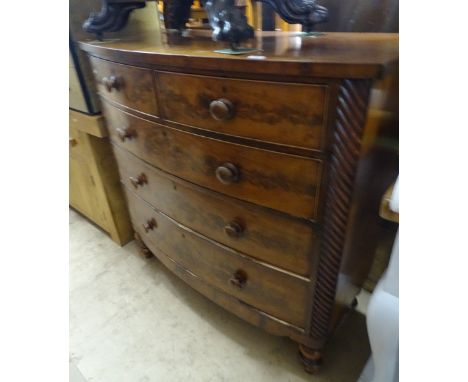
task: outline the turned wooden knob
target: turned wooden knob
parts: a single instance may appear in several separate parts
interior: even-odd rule
[[[152,230],[157,227],[157,223],[155,219],[153,218],[147,221],[147,222],[143,224],[143,227],[146,233],[147,233],[151,230]]]
[[[127,127],[128,128],[117,128],[116,131],[121,141],[123,142],[127,139],[131,139],[136,136],[135,131]]]
[[[232,286],[237,288],[239,289],[243,289],[245,286],[247,282],[247,275],[245,272],[241,270],[237,270],[233,276],[229,281],[229,282]]]
[[[232,238],[239,238],[242,234],[244,230],[243,226],[237,221],[232,221],[224,227],[224,230],[227,235]]]
[[[223,165],[219,166],[216,170],[216,176],[219,181],[223,184],[227,185],[229,184],[236,183],[239,179],[239,177],[240,173],[238,169],[234,164],[230,163],[224,163]]]
[[[215,120],[224,121],[234,118],[235,111],[234,106],[231,101],[226,99],[222,98],[220,99],[212,101],[209,106],[210,114]]]
[[[77,144],[78,143],[76,139],[72,138],[69,138],[69,146],[71,147],[75,147]]]
[[[143,185],[148,183],[146,175],[143,172],[136,177],[130,177],[129,179],[132,184],[135,188],[138,188],[138,186],[143,186]]]
[[[108,92],[111,92],[113,88],[114,89],[118,91],[120,88],[122,84],[122,80],[115,76],[116,75],[111,75],[102,78],[102,82]]]

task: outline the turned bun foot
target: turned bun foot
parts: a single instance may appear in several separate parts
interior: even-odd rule
[[[321,351],[314,349],[309,348],[299,343],[299,347],[298,356],[300,361],[303,365],[305,372],[312,374],[316,374],[320,371],[322,363],[322,355]]]
[[[134,238],[136,242],[139,247],[139,251],[142,256],[147,259],[154,257],[153,253],[149,250],[149,249],[144,243],[141,238],[139,234],[135,232],[134,234]]]

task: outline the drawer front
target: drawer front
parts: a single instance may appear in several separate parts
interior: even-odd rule
[[[159,110],[155,93],[153,76],[151,70],[128,66],[90,57],[90,59],[95,77],[98,90],[102,96],[113,101],[145,113],[159,116]]]
[[[309,284],[306,280],[295,277],[257,263],[230,250],[191,232],[155,210],[149,205],[124,187],[126,191],[131,218],[136,231],[150,248],[156,248],[179,264],[211,285],[269,314],[303,328],[305,323],[306,306]]]
[[[104,108],[110,128],[110,134],[114,142],[149,163],[165,171],[194,183],[234,197],[301,217],[315,219],[316,210],[321,172],[321,162],[317,160],[268,151],[207,138],[170,128],[135,117],[106,105]]]
[[[316,239],[315,233],[310,225],[276,212],[255,206],[194,185],[164,173],[145,163],[128,152],[114,145],[114,149],[122,181],[125,185],[150,204],[180,223],[202,234],[227,246],[268,263],[304,276],[310,275],[311,258],[315,251]]]
[[[323,85],[311,85],[243,80],[165,73],[157,73],[158,78],[157,82],[161,96],[161,104],[166,118],[181,123],[226,134],[310,149],[321,149],[322,135],[325,117],[327,87]]]

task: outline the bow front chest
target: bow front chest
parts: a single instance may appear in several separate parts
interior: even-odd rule
[[[167,35],[81,43],[81,48],[89,54],[136,236],[147,254],[154,254],[163,264],[200,293],[247,321],[277,335],[288,336],[300,344],[300,357],[308,371],[315,371],[320,362],[322,348],[364,281],[373,256],[346,250],[351,237],[352,218],[357,192],[355,183],[365,144],[373,134],[367,129],[371,88],[396,76],[398,35],[374,34],[331,33],[316,37],[277,33],[258,35],[252,45],[258,51],[245,55],[226,55],[214,52],[221,47],[200,33],[186,38]]]

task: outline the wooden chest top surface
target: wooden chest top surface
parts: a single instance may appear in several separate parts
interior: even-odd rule
[[[103,41],[92,40],[80,42],[82,49],[93,55],[123,63],[145,66],[155,65],[190,69],[209,70],[225,70],[255,74],[284,74],[284,64],[288,65],[287,76],[315,77],[372,78],[380,77],[386,70],[393,68],[398,59],[398,34],[380,33],[326,33],[316,36],[304,36],[299,33],[283,32],[256,32],[256,38],[243,45],[258,50],[249,54],[241,55],[218,54],[214,51],[225,48],[222,43],[212,41],[210,32],[202,31],[192,31],[190,36],[186,37],[164,33],[158,35],[147,34]]]

